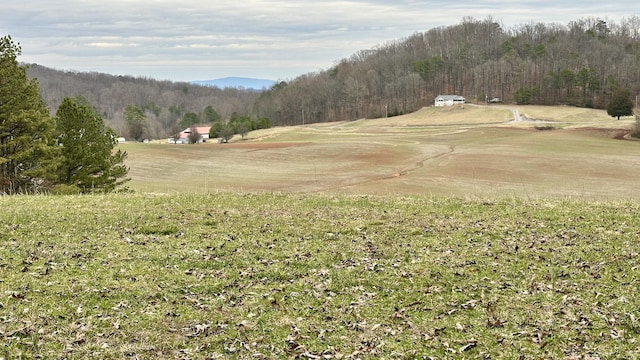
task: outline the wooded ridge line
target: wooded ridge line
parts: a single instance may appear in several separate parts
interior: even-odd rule
[[[374,49],[362,50],[324,70],[299,76],[289,81],[281,81],[268,90],[260,93],[229,88],[221,89],[166,81],[92,73],[63,72],[32,64],[27,74],[38,79],[42,94],[50,109],[55,109],[65,97],[81,95],[94,105],[107,124],[119,132],[127,131],[122,116],[127,105],[143,106],[147,114],[150,137],[161,138],[179,131],[179,124],[187,113],[200,114],[208,106],[213,107],[225,121],[235,115],[268,118],[273,126],[391,116],[412,112],[431,104],[438,94],[460,94],[469,101],[482,103],[496,96],[509,103],[582,106],[605,109],[615,89],[626,88],[633,97],[640,92],[640,16],[631,16],[616,23],[594,18],[583,18],[565,24],[528,23],[507,29],[492,18],[480,20],[465,16],[459,24],[436,28],[383,44]]]

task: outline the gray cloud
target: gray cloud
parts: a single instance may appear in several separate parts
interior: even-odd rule
[[[244,76],[277,79],[289,79],[299,75],[329,67],[335,62],[356,52],[438,26],[454,25],[467,15],[482,19],[491,16],[507,27],[532,22],[554,22],[564,24],[582,17],[598,17],[618,21],[633,14],[624,11],[636,5],[636,1],[618,1],[615,6],[599,1],[526,1],[515,4],[505,0],[447,1],[404,1],[356,0],[312,2],[297,0],[255,0],[241,1],[219,0],[212,2],[203,0],[151,1],[114,0],[107,2],[91,0],[64,0],[56,2],[45,0],[26,0],[4,5],[0,18],[0,35],[9,34],[24,47],[21,60],[61,69],[104,72],[116,74],[148,76],[160,79],[183,80],[207,79],[228,76]]]

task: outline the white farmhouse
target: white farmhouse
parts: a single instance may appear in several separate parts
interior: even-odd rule
[[[458,104],[460,104],[460,105],[465,103],[465,99],[463,96],[457,95],[440,95],[435,98],[435,102],[434,105],[437,106],[450,106]]]

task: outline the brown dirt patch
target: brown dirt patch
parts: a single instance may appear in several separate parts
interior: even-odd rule
[[[597,137],[604,138],[619,139],[623,139],[630,131],[626,129],[599,128],[586,127],[584,128],[579,128],[568,130],[576,134],[581,134],[581,135]]]
[[[212,146],[221,147],[231,149],[245,149],[251,151],[255,151],[286,148],[303,146],[310,145],[310,142],[303,142],[299,143],[293,142],[289,143],[267,142],[248,142],[246,143],[238,143],[216,144],[212,144]]]

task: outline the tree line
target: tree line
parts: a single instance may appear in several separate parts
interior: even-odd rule
[[[241,135],[242,139],[245,139],[247,135],[250,131],[262,129],[267,129],[271,127],[270,119],[266,118],[255,119],[249,116],[240,116],[237,114],[232,114],[230,121],[225,123],[219,121],[213,122],[209,134],[209,138],[219,138],[225,143],[229,141],[233,136],[237,134]]]
[[[21,46],[12,40],[10,36],[0,37],[0,194],[27,193],[43,191],[51,191],[61,193],[80,193],[112,191],[126,182],[128,170],[124,164],[127,153],[114,148],[117,142],[117,135],[113,130],[105,125],[103,119],[84,97],[68,97],[63,99],[57,109],[55,116],[51,116],[49,109],[41,95],[37,81],[28,79],[25,66],[19,64],[17,58],[21,53]]]
[[[292,80],[279,82],[267,91],[259,92],[240,89],[223,89],[136,77],[54,70],[33,64],[27,68],[28,78],[37,78],[43,99],[52,113],[66,97],[84,96],[109,126],[120,135],[133,139],[170,137],[196,124],[216,124],[214,130],[225,124],[225,134],[234,128],[229,123],[233,117],[245,117],[257,121],[267,118],[271,126],[296,125],[309,123],[392,116],[408,113],[432,104],[438,94],[456,94],[465,96],[467,100],[482,103],[492,98],[520,104],[571,105],[605,109],[610,107],[616,91],[626,90],[631,98],[640,92],[640,17],[632,16],[617,23],[595,18],[584,18],[564,24],[530,23],[507,28],[491,17],[481,20],[466,16],[459,24],[436,28],[383,44],[373,49],[359,51],[324,70],[299,76]]]
[[[228,121],[232,115],[251,116],[251,109],[259,94],[255,91],[233,88],[222,89],[187,83],[153,79],[142,77],[120,76],[91,72],[64,71],[52,69],[36,64],[28,64],[27,74],[30,79],[37,79],[42,97],[53,114],[65,98],[81,96],[94,106],[97,113],[104,119],[105,123],[120,135],[130,139],[145,138],[157,139],[172,136],[195,123],[208,124],[217,121]],[[134,108],[141,111],[145,121],[133,130],[127,117]]]
[[[259,96],[254,105],[253,114],[271,119],[274,125],[294,125],[306,123],[391,116],[412,112],[433,103],[433,99],[440,94],[463,95],[469,100],[482,103],[494,97],[520,104],[570,105],[606,109],[616,90],[627,89],[630,97],[640,93],[640,17],[633,16],[616,23],[594,18],[583,18],[564,25],[557,24],[529,23],[506,29],[491,17],[481,21],[467,16],[457,25],[434,28],[423,33],[416,33],[404,39],[389,42],[374,49],[359,51],[347,59],[343,59],[329,69],[300,76],[288,82],[281,82]]]

